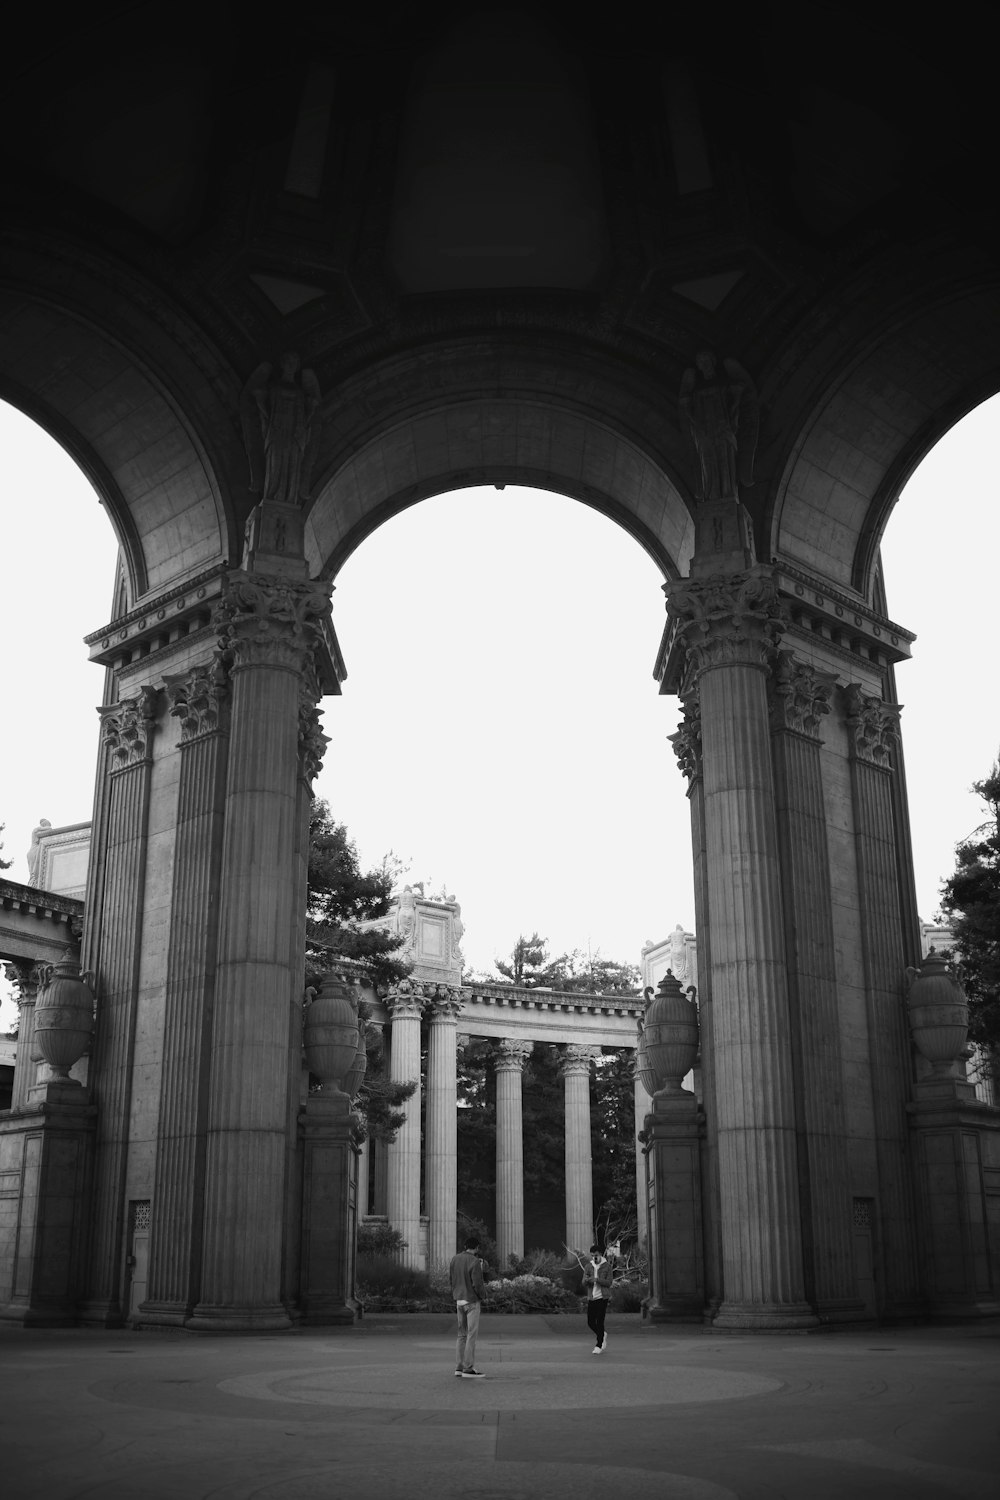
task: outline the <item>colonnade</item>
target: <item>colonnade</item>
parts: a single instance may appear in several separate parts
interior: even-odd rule
[[[457,1071],[460,1052],[480,1033],[464,1029],[470,1022],[471,990],[405,979],[385,1001],[390,1080],[417,1083],[417,1089],[403,1107],[406,1118],[385,1153],[383,1192],[375,1151],[365,1149],[358,1195],[363,1210],[368,1201],[370,1175],[375,1172],[374,1203],[406,1241],[405,1259],[415,1264],[421,1262],[421,1175],[423,1171],[428,1268],[445,1266],[455,1251],[457,1204],[458,1133],[462,1113],[457,1106]],[[486,1035],[493,1045],[496,1082],[496,1237],[500,1265],[525,1252],[524,1171],[522,1080],[536,1039],[524,1034],[497,1035],[494,1021]],[[560,1073],[564,1083],[565,1139],[565,1241],[568,1246],[587,1249],[594,1236],[590,1076],[601,1045],[569,1040],[560,1045]],[[423,1139],[421,1135],[420,1058],[422,1020],[426,1022],[428,1039]],[[636,1084],[636,1133],[641,1127],[649,1099]],[[637,1180],[637,1201],[642,1229],[644,1209],[640,1158]],[[618,1027],[608,1035],[607,1046],[623,1044]]]

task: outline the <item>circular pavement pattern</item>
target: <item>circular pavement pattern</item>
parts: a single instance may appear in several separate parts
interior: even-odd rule
[[[708,1481],[681,1474],[632,1468],[564,1463],[454,1461],[393,1466],[376,1462],[362,1466],[350,1464],[293,1472],[248,1490],[245,1482],[212,1490],[212,1500],[330,1500],[331,1495],[377,1495],[380,1500],[539,1500],[608,1500],[609,1496],[627,1496],[629,1500],[739,1500],[735,1491]]]
[[[578,1362],[508,1361],[486,1364],[484,1381],[459,1380],[412,1365],[342,1365],[268,1371],[225,1379],[216,1388],[231,1395],[278,1402],[364,1408],[375,1406],[406,1410],[461,1411],[478,1410],[504,1411],[656,1406],[731,1400],[771,1393],[782,1388],[781,1380],[755,1374],[677,1365],[640,1370],[600,1364],[599,1370]]]

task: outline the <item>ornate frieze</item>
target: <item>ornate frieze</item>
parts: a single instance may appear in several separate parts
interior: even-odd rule
[[[143,686],[135,696],[97,710],[101,718],[103,741],[110,754],[112,769],[121,770],[143,763],[148,757],[152,734],[155,727],[157,690],[150,686]]]
[[[504,1038],[495,1043],[495,1069],[497,1073],[508,1072],[521,1073],[527,1060],[531,1055],[534,1044],[529,1040]]]
[[[744,572],[698,579],[689,578],[671,582],[667,599],[667,614],[677,625],[671,649],[686,654],[681,692],[686,699],[701,671],[730,664],[768,666],[784,625],[773,569],[759,565]]]
[[[851,744],[856,760],[882,768],[889,768],[892,748],[899,735],[900,706],[885,703],[882,699],[864,692],[861,684],[851,683],[844,690],[847,723],[851,734]]]
[[[178,718],[181,726],[181,745],[218,731],[228,688],[221,662],[217,659],[212,665],[197,667],[185,674],[164,677],[170,716]]]
[[[684,704],[683,717],[677,731],[667,738],[673,747],[681,772],[689,781],[701,774],[701,757],[702,753],[700,705],[696,691],[691,691]]]
[[[600,1049],[596,1047],[578,1044],[568,1044],[565,1049],[560,1060],[559,1071],[562,1077],[578,1075],[584,1075],[589,1077],[591,1064],[594,1058],[599,1055]]]
[[[325,647],[324,626],[332,613],[330,584],[318,582],[301,582],[258,574],[233,573],[228,577],[222,598],[213,613],[221,648],[234,669],[255,665],[280,667],[300,673],[308,672],[315,667],[316,654]]]
[[[808,663],[801,661],[788,651],[779,651],[774,661],[771,682],[770,704],[772,723],[775,729],[788,730],[817,739],[819,726],[822,717],[830,712],[833,692],[836,684],[835,676],[817,671]]]

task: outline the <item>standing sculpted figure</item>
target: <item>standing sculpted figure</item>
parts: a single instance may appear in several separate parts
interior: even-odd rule
[[[312,457],[312,424],[320,399],[319,387],[313,370],[301,369],[299,356],[292,351],[281,356],[277,375],[269,362],[259,365],[245,386],[241,404],[244,436],[250,466],[251,490],[267,500],[296,505],[307,496]]]
[[[687,421],[700,463],[700,500],[738,498],[740,483],[749,487],[753,482],[753,464],[758,425],[758,406],[756,390],[749,374],[736,360],[727,358],[719,362],[713,350],[703,349],[696,354],[694,365],[685,371],[680,388],[679,407]]]
[[[32,831],[30,847],[27,855],[28,877],[28,886],[37,887],[41,856],[40,839],[41,834],[52,826],[50,820],[42,818],[39,823]]]

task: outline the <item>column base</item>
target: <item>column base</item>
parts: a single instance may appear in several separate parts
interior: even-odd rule
[[[705,1310],[703,1301],[680,1297],[672,1299],[669,1296],[657,1299],[649,1297],[643,1300],[641,1311],[641,1325],[652,1325],[668,1323],[688,1323],[701,1324],[704,1320]]]
[[[771,1331],[809,1330],[819,1327],[819,1318],[808,1304],[751,1303],[746,1304],[724,1301],[712,1325],[713,1329],[724,1331],[766,1332]]]
[[[115,1300],[86,1301],[80,1305],[78,1313],[79,1325],[106,1328],[118,1328],[124,1326],[125,1318],[121,1305]]]
[[[875,1317],[867,1312],[863,1300],[853,1299],[831,1299],[827,1301],[817,1301],[815,1308],[821,1324],[826,1325],[838,1324],[872,1323],[876,1321]]]
[[[190,1314],[190,1304],[180,1302],[160,1301],[154,1302],[150,1301],[139,1304],[137,1316],[132,1320],[133,1326],[141,1328],[150,1327],[184,1327]]]
[[[228,1332],[287,1332],[293,1324],[287,1310],[280,1304],[269,1306],[216,1306],[200,1304],[182,1326],[193,1331]]]
[[[361,1304],[355,1301],[337,1301],[333,1299],[311,1298],[308,1307],[303,1309],[300,1320],[301,1324],[308,1327],[323,1326],[351,1326],[361,1319]]]
[[[61,1328],[77,1326],[79,1320],[76,1309],[58,1305],[47,1306],[39,1303],[29,1304],[13,1301],[0,1309],[0,1323],[28,1328]]]

